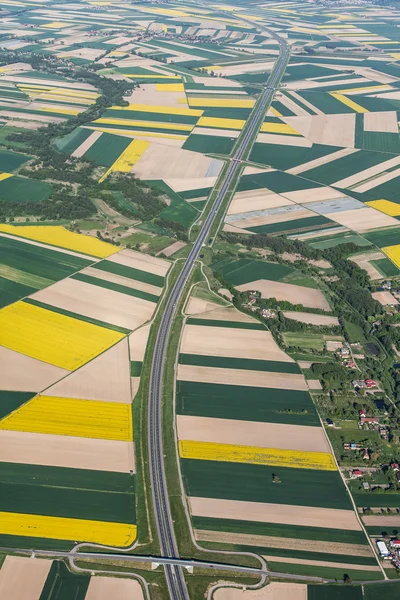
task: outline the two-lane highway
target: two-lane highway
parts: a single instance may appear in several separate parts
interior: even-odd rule
[[[260,95],[238,141],[234,154],[225,173],[217,182],[215,188],[219,190],[181,271],[166,301],[156,339],[150,378],[149,391],[148,440],[150,477],[161,555],[167,558],[180,558],[176,541],[165,473],[162,427],[162,406],[164,371],[170,334],[178,304],[196,261],[223,204],[230,186],[238,174],[241,167],[240,161],[246,159],[260,125],[262,117],[266,114],[272,100],[276,88],[279,84],[285,70],[289,55],[288,47],[285,40],[269,29],[263,28],[279,42],[280,53],[264,89]],[[188,593],[181,565],[165,564],[165,571],[170,599],[175,600],[188,600]]]

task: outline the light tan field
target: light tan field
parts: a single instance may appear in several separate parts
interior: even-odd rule
[[[328,301],[320,290],[297,285],[267,280],[258,280],[235,287],[238,291],[256,290],[260,291],[262,298],[275,298],[278,300],[283,300],[288,301],[294,304],[300,304],[312,308],[319,308],[326,311],[331,311]]]
[[[177,241],[172,244],[166,248],[165,248],[158,254],[163,254],[164,256],[169,257],[171,256],[186,246],[186,243],[181,241]]]
[[[307,386],[304,377],[300,374],[293,374],[255,371],[244,369],[235,369],[197,366],[179,364],[177,371],[177,379],[183,381],[188,381],[210,383],[243,386],[295,390],[307,390]]]
[[[127,473],[134,468],[133,444],[130,442],[58,435],[42,434],[14,431],[0,430],[0,449],[2,460],[12,463],[18,463],[93,470]]]
[[[270,70],[273,66],[275,62],[262,62],[258,63],[254,62],[247,63],[235,65],[228,65],[218,70],[218,74],[221,74],[222,77],[229,77],[235,75],[243,74],[248,73],[255,73],[261,71]]]
[[[208,135],[217,137],[221,137],[238,138],[240,134],[240,131],[234,130],[224,129],[212,128],[200,127],[196,127],[192,130],[191,135]]]
[[[385,258],[385,255],[381,252],[366,252],[366,253],[353,256],[350,256],[349,259],[350,260],[366,271],[372,280],[382,279],[384,277],[382,275],[370,261],[373,261]]]
[[[388,291],[378,291],[380,292],[375,292],[371,294],[373,298],[383,305],[383,306],[388,305],[395,305],[399,304],[398,300]]]
[[[138,581],[131,579],[117,578],[96,576],[92,576],[89,585],[85,598],[85,600],[128,600],[143,600],[144,598],[142,588]]]
[[[166,182],[173,190],[177,192],[203,188],[208,187],[213,187],[218,177],[214,176],[215,177],[205,177],[189,179],[178,178],[176,179],[167,179]]]
[[[263,188],[263,189],[250,190],[246,191],[236,192],[226,214],[230,215],[252,211],[262,210],[290,205],[293,204],[290,200],[286,199],[281,196]]]
[[[393,515],[370,515],[362,516],[362,520],[366,526],[381,526],[388,527],[392,526],[398,528],[400,524],[400,514],[395,514]],[[383,498],[382,504],[384,504],[384,500]]]
[[[290,98],[282,94],[277,94],[275,99],[279,99],[280,102],[290,110],[297,116],[304,116],[308,117],[309,115],[308,111],[307,111],[301,106],[296,103]]]
[[[388,160],[366,169],[348,177],[339,180],[332,184],[336,187],[344,188],[348,188],[354,186],[383,172],[390,168],[394,167],[400,164],[400,156],[397,156]]]
[[[237,233],[241,233],[246,234],[255,235],[255,233],[239,227],[235,227],[234,225],[227,223],[225,223],[223,227],[223,231]]]
[[[299,174],[322,165],[324,165],[357,152],[358,152],[358,149],[350,148],[344,148],[326,156],[315,159],[292,168],[285,171],[294,175]]]
[[[7,555],[1,568],[0,573],[0,598],[7,600],[39,600],[44,585],[52,564],[51,560],[40,559]]]
[[[364,131],[384,132],[393,133],[398,133],[398,122],[397,115],[396,111],[387,111],[383,112],[369,112],[364,114]]]
[[[189,315],[202,314],[203,319],[203,313],[209,312],[220,308],[219,304],[206,300],[199,298],[194,297],[190,297],[185,308],[185,313]]]
[[[364,208],[328,213],[325,216],[330,219],[357,232],[366,232],[378,228],[389,227],[394,225],[398,225],[398,221],[394,218],[370,207],[364,207]]]
[[[177,415],[177,430],[179,439],[206,442],[210,442],[241,445],[315,452],[331,452],[324,430],[320,427],[281,424],[277,423],[256,422],[184,415]]]
[[[134,289],[158,296],[161,294],[163,288],[134,279],[130,279],[130,278],[91,267],[87,267],[82,273],[98,279],[121,285],[129,288]]]
[[[296,117],[285,117],[285,121],[313,143],[354,148],[355,140],[355,125],[356,113],[347,113],[345,114],[319,115]],[[329,162],[329,156],[327,158]]]
[[[206,530],[195,530],[197,540],[214,542],[218,541],[231,544],[266,547],[272,548],[335,554],[345,554],[351,556],[355,556],[372,557],[371,548],[367,545],[340,543],[311,540],[304,540],[296,538],[283,538],[271,536],[256,535]]]
[[[126,266],[161,276],[165,276],[171,265],[171,263],[165,260],[140,253],[129,249],[126,249],[108,257],[107,260],[113,262]]]
[[[143,361],[150,331],[150,324],[141,327],[129,335],[130,361]]]
[[[67,375],[69,371],[21,354],[4,347],[0,346],[1,382],[1,389],[11,391],[24,391],[37,392],[41,391]]]
[[[283,314],[286,318],[295,320],[300,322],[314,325],[329,326],[335,326],[339,324],[337,317],[308,313],[304,312],[288,311],[284,311]]]
[[[96,400],[129,404],[131,403],[129,350],[127,337],[108,350],[55,384],[46,391],[47,395],[69,398]]]
[[[183,106],[178,99],[184,97],[184,92],[169,91],[157,92],[156,89],[156,84],[145,84],[133,91],[129,98],[129,102],[132,104],[142,104],[159,106],[159,105],[183,108],[181,107]]]
[[[354,191],[362,193],[370,190],[387,182],[399,177],[400,175],[400,169],[398,169],[390,172],[384,173],[377,177],[363,183],[353,188]]]
[[[237,589],[229,587],[217,589],[213,596],[215,600],[307,600],[307,584],[272,582],[265,587],[259,590],[247,590]]]
[[[151,318],[156,305],[152,302],[77,280],[67,278],[32,295],[32,298],[53,306],[67,310],[108,323],[129,329],[135,329],[143,323]]]
[[[334,568],[339,569],[352,569],[362,571],[380,571],[380,567],[377,565],[362,565],[350,563],[342,563],[327,561],[321,561],[309,559],[298,559],[285,557],[265,556],[264,557],[267,561],[274,562],[289,564],[295,564],[311,566],[324,567]]]
[[[312,142],[304,137],[299,136],[295,135],[283,135],[267,133],[259,133],[258,137],[256,138],[256,142],[260,143],[269,144],[273,144],[289,146],[296,147],[312,147]]]
[[[64,118],[56,117],[50,115],[52,114],[46,115],[37,114],[31,113],[14,112],[11,110],[5,110],[1,109],[1,116],[3,117],[10,118],[18,120],[23,119],[27,119],[31,121],[36,121],[46,123],[60,123],[64,121]]]
[[[289,362],[293,362],[291,358],[278,347],[270,332],[259,330],[253,330],[233,328],[226,328],[191,325],[185,325],[181,343],[181,352],[186,353],[199,355],[221,356],[243,358],[249,358]]]
[[[102,131],[94,131],[72,154],[71,156],[78,158],[82,157],[102,135]]]
[[[309,389],[312,390],[321,390],[322,388],[322,386],[319,380],[315,379],[317,380],[307,380],[307,384]]]
[[[213,175],[218,174],[222,167],[222,162],[205,156],[200,153],[173,147],[171,147],[166,154],[165,147],[156,143],[152,143],[147,149],[134,166],[131,172],[137,177],[144,179],[157,179],[182,178],[183,173],[188,178],[206,177],[211,165],[216,165]]]
[[[264,522],[340,529],[357,530],[361,529],[355,514],[352,510],[333,509],[292,505],[252,502],[208,498],[190,497],[189,502],[192,514],[196,516],[203,516],[223,519],[246,520],[254,522]]]
[[[200,318],[212,321],[213,320],[218,320],[234,322],[250,323],[254,323],[255,321],[252,317],[240,311],[233,307],[219,307],[214,310],[204,315]],[[212,323],[209,324],[212,326]]]
[[[281,194],[284,197],[289,199],[296,203],[319,202],[325,200],[335,199],[339,198],[343,196],[339,191],[334,189],[327,186],[323,186],[325,187],[320,187],[294,191],[290,192],[285,192]]]
[[[306,208],[300,208],[295,205],[295,209],[299,208],[299,210],[289,210],[285,212],[275,214],[265,215],[248,216],[247,218],[239,219],[236,221],[230,221],[238,227],[254,227],[268,224],[283,223],[304,218],[307,218],[316,216],[314,212]]]

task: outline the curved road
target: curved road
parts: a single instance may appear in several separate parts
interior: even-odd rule
[[[162,405],[164,370],[170,333],[178,304],[195,263],[208,236],[231,184],[241,168],[241,160],[246,158],[246,152],[252,144],[259,127],[261,117],[265,115],[270,105],[276,88],[279,84],[285,70],[289,54],[289,50],[285,40],[269,29],[263,28],[280,44],[280,53],[267,82],[252,112],[238,141],[236,150],[222,181],[218,180],[220,188],[213,205],[205,220],[181,271],[167,299],[155,342],[155,350],[151,370],[149,390],[149,406],[148,435],[151,484],[161,555],[167,558],[180,558],[176,541],[165,473],[162,428]],[[174,600],[188,600],[189,596],[181,565],[165,564],[165,572],[170,598]]]

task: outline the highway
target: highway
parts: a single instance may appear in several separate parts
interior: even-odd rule
[[[245,159],[260,125],[261,118],[265,115],[270,105],[276,88],[279,84],[285,70],[289,54],[289,50],[285,40],[269,29],[264,28],[268,34],[276,39],[280,46],[280,53],[264,89],[260,95],[237,143],[236,148],[224,175],[218,179],[216,186],[219,190],[181,271],[166,301],[156,338],[149,385],[148,432],[150,479],[161,555],[166,558],[180,558],[174,531],[174,525],[169,500],[164,464],[164,455],[162,429],[162,405],[164,372],[170,333],[178,305],[193,268],[202,248],[208,237],[231,184],[239,173],[241,168],[241,160]],[[173,600],[188,600],[189,597],[181,564],[167,563],[164,568],[170,597]]]

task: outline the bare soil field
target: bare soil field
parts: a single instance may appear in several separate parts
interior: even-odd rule
[[[320,187],[281,193],[282,196],[296,203],[301,203],[318,202],[326,200],[336,199],[341,197],[344,195],[337,190],[336,190],[327,186],[323,187]]]
[[[319,115],[296,117],[285,117],[285,121],[309,140],[317,144],[337,146],[341,146],[345,148],[354,148],[355,138],[355,125],[356,113],[347,113],[345,114]],[[326,156],[326,161],[329,162],[330,158]]]
[[[1,389],[11,391],[24,391],[37,392],[41,391],[54,383],[69,374],[69,371],[21,354],[4,347],[0,345],[1,383]]]
[[[1,568],[0,573],[0,598],[7,600],[39,600],[44,585],[52,564],[51,560],[40,559],[7,555]]]
[[[366,545],[339,543],[325,541],[307,540],[303,540],[296,538],[282,538],[269,536],[245,534],[205,530],[195,530],[196,535],[196,539],[201,541],[220,542],[231,544],[266,547],[272,548],[335,554],[346,554],[352,556],[372,557],[372,553],[370,547]]]
[[[334,326],[339,325],[338,317],[308,313],[304,312],[288,311],[284,311],[283,314],[286,318],[298,321],[304,323],[315,325],[328,326]]]
[[[249,358],[280,361],[285,362],[293,362],[291,358],[280,349],[269,332],[260,330],[253,330],[233,328],[208,327],[195,325],[185,325],[181,343],[181,352],[198,355],[223,356],[236,358]]]
[[[265,587],[259,590],[249,590],[235,589],[230,587],[217,589],[214,594],[214,599],[217,600],[307,600],[307,585],[298,583],[272,582]]]
[[[144,179],[158,179],[181,178],[183,173],[188,178],[206,177],[212,165],[215,165],[215,171],[211,175],[217,175],[222,167],[222,162],[205,156],[198,152],[178,148],[170,147],[167,154],[164,146],[153,142],[147,149],[134,166],[131,172],[137,177]]]
[[[384,112],[370,112],[364,114],[364,131],[395,133],[398,134],[398,122],[397,115],[396,111],[386,111]]]
[[[125,338],[108,350],[55,384],[45,391],[48,395],[69,398],[95,400],[131,404],[130,374],[130,366],[128,340]]]
[[[281,424],[277,423],[256,422],[183,415],[177,415],[177,424],[178,438],[182,440],[220,443],[267,448],[273,448],[317,452],[331,452],[324,430],[320,427]]]
[[[374,229],[398,225],[398,221],[394,218],[370,207],[362,208],[338,212],[327,213],[325,216],[334,221],[357,232],[366,232]]]
[[[275,298],[278,300],[284,300],[295,304],[299,304],[311,308],[319,308],[326,311],[331,311],[330,306],[324,295],[319,289],[309,288],[281,282],[276,282],[268,280],[257,280],[240,285],[235,288],[240,291],[255,290],[260,291],[262,298]]]
[[[89,585],[85,598],[85,600],[127,600],[128,598],[131,600],[143,600],[144,598],[142,588],[139,582],[133,579],[106,577],[96,576],[92,576]]]
[[[312,390],[321,390],[322,388],[320,381],[316,379],[317,380],[307,380],[307,384],[309,389]]]
[[[177,192],[198,189],[212,187],[214,186],[217,179],[215,175],[214,177],[204,177],[188,179],[180,178],[172,179],[167,179],[166,182],[173,190]]]
[[[216,310],[215,310],[204,315],[200,318],[212,321],[213,320],[217,320],[235,322],[252,323],[256,322],[252,317],[240,311],[233,307],[222,307],[218,306]],[[212,326],[212,323],[209,324]]]
[[[128,249],[122,251],[112,255],[107,260],[126,266],[161,276],[165,276],[171,265],[171,263],[165,260]]]
[[[242,386],[272,388],[294,390],[307,390],[307,386],[304,377],[300,374],[293,374],[256,371],[241,369],[220,368],[186,365],[179,364],[177,371],[177,379],[183,381],[188,381],[210,383]]]
[[[50,466],[116,472],[127,473],[134,468],[133,444],[129,442],[78,437],[63,435],[57,435],[1,430],[0,435],[0,451],[4,461],[12,463],[32,464]]]
[[[388,305],[398,305],[399,303],[398,301],[390,292],[386,291],[382,291],[378,292],[375,292],[371,294],[373,298],[382,304],[383,306]]]
[[[292,211],[290,206],[287,211],[271,214],[248,213],[242,216],[245,218],[240,218],[237,220],[229,221],[235,224],[235,226],[243,228],[250,227],[255,227],[263,225],[289,222],[295,220],[312,217],[316,216],[314,212],[306,208],[301,208],[295,204]],[[234,217],[230,217],[232,220]]]
[[[227,212],[228,215],[237,214],[253,211],[263,210],[272,208],[276,208],[293,204],[292,202],[277,194],[271,192],[264,188],[260,189],[236,192]]]
[[[382,279],[383,277],[381,273],[369,262],[385,258],[385,255],[381,252],[367,252],[367,253],[350,256],[349,259],[350,260],[366,271],[372,280]]]
[[[342,563],[338,562],[322,561],[307,559],[301,559],[284,557],[266,556],[263,557],[268,561],[289,564],[294,564],[311,566],[324,567],[334,568],[341,569],[353,569],[363,571],[380,571],[380,568],[377,564],[376,566],[370,565],[362,565],[350,563]]]
[[[189,315],[202,314],[201,318],[203,318],[203,313],[217,310],[221,307],[217,303],[213,303],[213,302],[194,297],[190,297],[185,308],[185,313]]]
[[[325,508],[278,504],[217,499],[208,498],[190,497],[189,502],[192,514],[198,516],[204,516],[223,519],[248,520],[256,522],[263,522],[340,529],[357,530],[361,529],[355,514],[352,510],[331,509]]]
[[[146,349],[148,338],[150,331],[150,325],[144,325],[129,335],[130,361],[143,361]]]
[[[172,244],[166,248],[165,248],[160,252],[157,254],[162,254],[167,257],[171,256],[186,246],[186,243],[181,241],[177,241]]]
[[[81,281],[68,278],[34,294],[32,298],[50,305],[122,327],[133,330],[151,318],[155,307],[155,303],[94,285]]]

